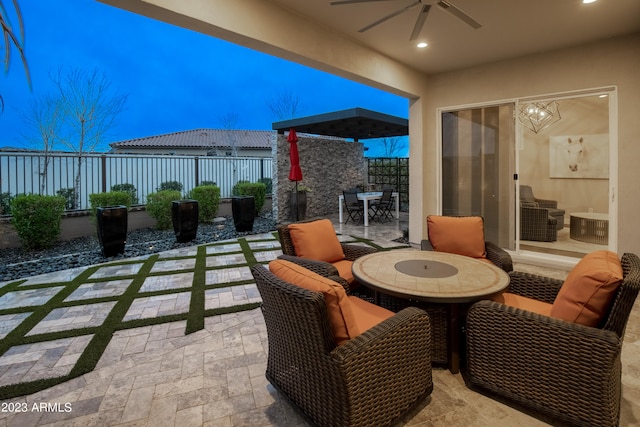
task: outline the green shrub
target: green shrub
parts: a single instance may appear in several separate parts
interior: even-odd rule
[[[263,183],[266,185],[266,194],[270,195],[271,193],[272,195],[272,178],[261,178],[257,181]]]
[[[134,205],[139,203],[139,200],[137,196],[137,191],[134,185],[129,183],[122,184],[117,184],[112,186],[111,189],[112,192],[124,192],[129,194],[131,198],[130,205]]]
[[[0,215],[10,215],[11,213],[11,202],[13,198],[9,192],[4,192],[6,193],[0,193]]]
[[[240,180],[233,186],[232,191],[232,196],[236,196],[243,195],[240,191],[240,186],[250,183],[250,181],[244,180]]]
[[[65,200],[65,210],[77,209],[76,208],[75,188],[62,188],[56,192],[57,195],[63,197]]]
[[[60,233],[61,216],[64,210],[65,200],[62,196],[45,196],[44,195],[18,195],[11,201],[12,222],[16,229],[20,239],[23,245],[26,250],[35,250],[47,248],[53,245],[57,239]]]
[[[109,192],[89,194],[90,210],[90,220],[95,223],[96,213],[98,207],[116,206],[125,205],[128,210],[131,206],[131,198],[130,193],[118,191],[113,191]]]
[[[160,184],[160,185],[157,189],[157,191],[173,190],[174,191],[182,192],[183,188],[183,184],[177,181],[167,181],[169,182],[164,182]]]
[[[148,195],[146,209],[150,216],[157,220],[156,227],[159,229],[169,229],[172,225],[172,216],[171,209],[173,200],[181,200],[181,195],[180,191],[174,190],[163,190]]]
[[[240,182],[235,186],[237,187],[238,195],[253,196],[255,200],[256,215],[259,215],[263,207],[265,202],[266,192],[266,186],[264,183],[256,182],[258,183]]]
[[[218,209],[220,197],[220,188],[214,185],[201,185],[194,188],[193,189],[190,194],[190,198],[198,201],[199,217],[199,222],[209,222],[214,219]]]

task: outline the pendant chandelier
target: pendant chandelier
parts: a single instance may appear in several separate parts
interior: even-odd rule
[[[553,101],[548,102],[533,102],[522,104],[519,110],[518,117],[520,123],[536,134],[561,119],[557,102]]]

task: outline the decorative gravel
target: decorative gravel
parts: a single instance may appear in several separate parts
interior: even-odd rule
[[[152,254],[173,249],[209,243],[215,241],[232,239],[253,234],[260,234],[275,231],[276,225],[270,211],[255,218],[252,232],[236,232],[232,217],[225,217],[225,225],[223,230],[212,224],[199,224],[196,240],[185,243],[177,243],[173,230],[159,230],[152,228],[139,229],[128,233],[125,253],[113,257],[107,258],[102,255],[100,245],[96,236],[91,236],[60,242],[51,248],[40,251],[27,252],[20,248],[0,249],[0,282],[13,280],[72,268],[88,266],[101,263]]]

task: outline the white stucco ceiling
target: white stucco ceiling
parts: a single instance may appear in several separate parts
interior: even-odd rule
[[[419,49],[408,39],[420,10],[419,5],[363,33],[357,31],[392,12],[411,4],[416,0],[395,0],[366,2],[343,5],[330,5],[330,0],[271,0],[272,2],[322,25],[418,70],[430,74],[453,70],[515,57],[562,48],[611,37],[640,31],[640,0],[600,0],[591,4],[583,4],[581,0],[448,0],[483,25],[480,29],[475,30],[435,4],[436,0],[422,0],[426,4],[434,4],[418,39],[430,44],[426,49]]]

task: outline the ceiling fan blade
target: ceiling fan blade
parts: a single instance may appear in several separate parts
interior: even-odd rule
[[[357,32],[364,32],[386,21],[407,11],[421,2],[420,0],[416,0],[416,1],[407,6],[400,9],[362,28]]]
[[[442,0],[437,3],[440,7],[444,9],[470,26],[475,29],[478,29],[483,26],[468,15],[447,1]]]
[[[389,1],[393,1],[391,0],[341,0],[339,1],[332,1],[331,0],[330,5],[342,5],[346,4],[365,3],[370,2]]]
[[[409,40],[413,41],[417,39],[422,29],[430,11],[431,5],[423,5],[422,9],[419,14],[415,24]]]

